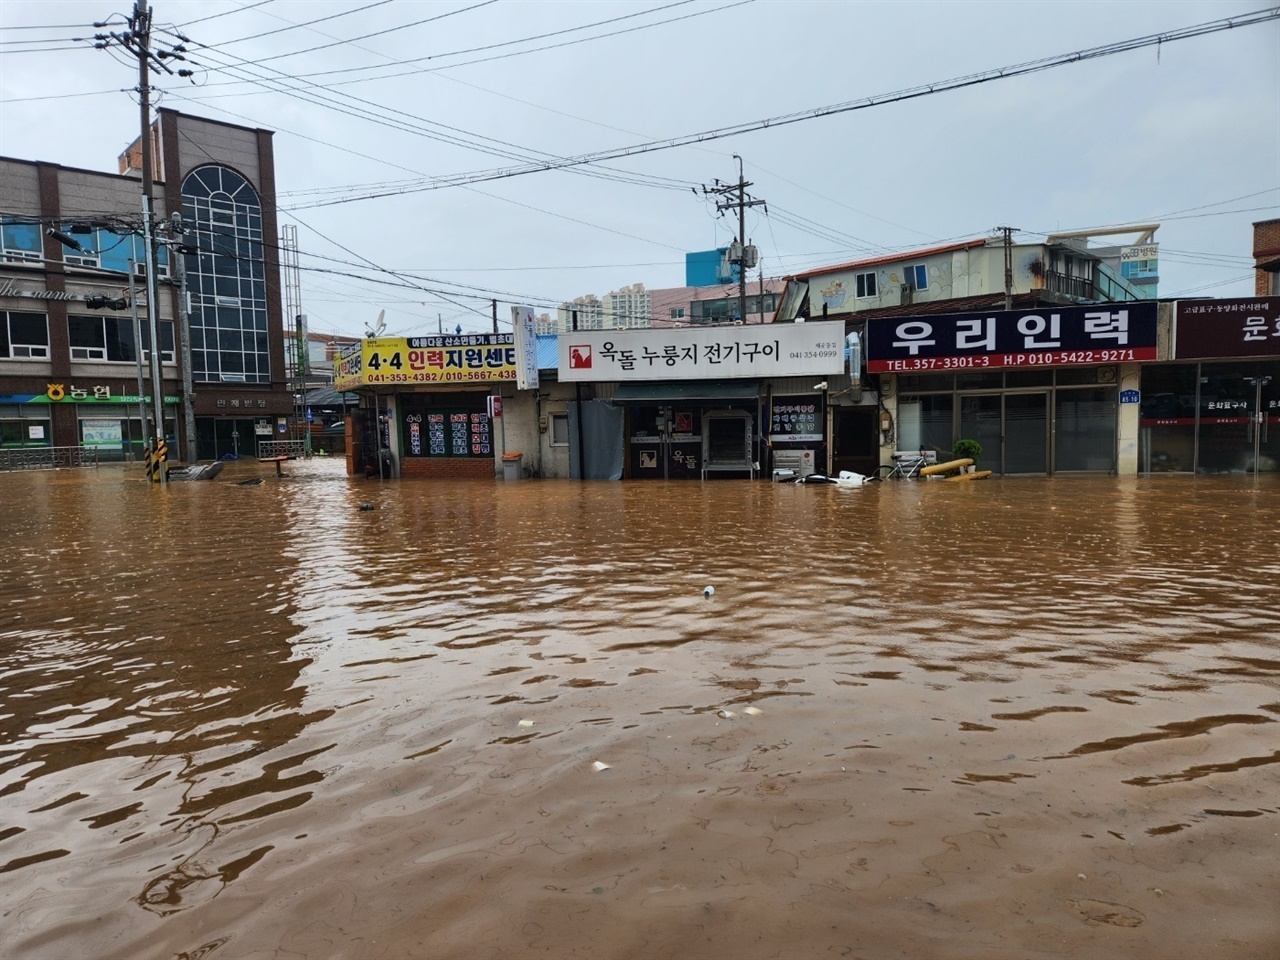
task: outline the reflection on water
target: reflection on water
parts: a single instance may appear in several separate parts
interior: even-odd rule
[[[1280,768],[1280,487],[1274,479],[1021,479],[962,485],[904,481],[851,489],[726,481],[703,484],[349,482],[338,464],[312,460],[260,485],[240,485],[259,465],[234,464],[215,481],[152,489],[124,469],[0,475],[7,568],[0,594],[0,954],[6,957],[477,956],[1271,956],[1280,942],[1276,906]]]

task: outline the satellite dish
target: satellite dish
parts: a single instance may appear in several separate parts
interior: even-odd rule
[[[369,338],[376,338],[382,335],[385,328],[385,319],[384,321],[385,310],[380,310],[376,321],[372,328],[365,331]]]

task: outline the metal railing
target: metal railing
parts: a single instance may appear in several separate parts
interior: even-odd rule
[[[257,445],[257,457],[262,458],[279,456],[302,457],[306,456],[306,440],[300,439],[291,439],[289,440],[267,440],[259,441]]]
[[[99,463],[97,448],[92,446],[67,446],[51,447],[29,447],[0,449],[0,471],[6,471],[40,469],[56,469],[82,467],[97,467]]]

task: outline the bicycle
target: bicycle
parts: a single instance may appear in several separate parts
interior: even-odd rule
[[[937,456],[936,451],[928,450],[918,451],[897,451],[892,454],[893,465],[879,465],[868,480],[909,479],[917,478],[920,470],[924,467],[937,462]]]

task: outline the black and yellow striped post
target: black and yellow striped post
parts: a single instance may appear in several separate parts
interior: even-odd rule
[[[147,478],[149,482],[154,482],[153,469],[153,461],[150,443],[144,447],[144,466]]]
[[[162,438],[156,438],[156,450],[151,462],[152,470],[151,478],[153,482],[163,482],[167,477],[167,442]]]

